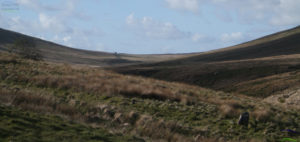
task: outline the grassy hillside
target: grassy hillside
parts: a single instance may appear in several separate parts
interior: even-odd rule
[[[115,68],[113,70],[120,73],[138,75],[150,77],[163,80],[182,82],[222,91],[246,94],[250,96],[265,98],[275,94],[280,94],[286,91],[298,89],[299,83],[300,81],[298,75],[300,64],[300,43],[298,39],[300,38],[300,26],[292,29],[278,33],[239,45],[205,53],[187,58],[163,62],[148,64],[137,65]]]
[[[194,56],[176,60],[171,61],[167,61],[157,64],[160,65],[174,65],[191,63],[196,62],[216,62],[221,61],[240,60],[260,58],[267,57],[285,55],[300,54],[300,41],[298,40],[300,37],[300,26],[294,28],[263,37],[258,39],[234,46],[215,50],[207,52],[202,53]]]
[[[279,106],[266,103],[261,100],[237,94],[231,94],[178,83],[173,83],[146,78],[122,75],[96,68],[70,65],[62,65],[41,61],[26,60],[14,55],[0,53],[0,110],[1,140],[33,140],[50,141],[55,140],[72,141],[89,140],[94,141],[98,140],[109,141],[170,141],[174,142],[193,141],[278,141],[286,137],[300,140],[300,136],[281,132],[282,129],[292,129],[299,132],[300,115],[296,108],[287,109]],[[245,111],[250,112],[250,124],[246,127],[237,124],[239,114]],[[59,133],[53,136],[54,131]]]
[[[54,43],[46,41],[18,33],[0,28],[0,52],[9,51],[10,49],[17,40],[22,39],[30,40],[35,42],[37,48],[45,60],[53,62],[63,63],[80,64],[98,66],[111,66],[130,65],[134,64],[154,62],[175,59],[183,57],[187,57],[194,54],[175,54],[153,55],[142,55],[120,54],[91,51],[71,48]]]

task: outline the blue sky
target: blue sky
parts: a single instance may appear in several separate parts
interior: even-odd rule
[[[300,0],[126,0],[60,0],[0,0],[0,27],[40,38],[76,48],[91,50],[110,52],[116,52],[142,54],[178,53],[201,52],[221,48],[251,40],[266,35],[286,29],[294,27],[300,24]]]

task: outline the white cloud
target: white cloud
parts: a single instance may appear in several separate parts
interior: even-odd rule
[[[95,30],[94,32],[90,32],[90,30],[79,29],[75,29],[71,32],[73,33],[69,33],[63,32],[65,33],[60,33],[56,34],[50,38],[48,40],[71,47],[73,47],[83,49],[96,50],[98,51],[102,49],[106,49],[102,43],[100,43],[98,38],[102,35],[102,34]]]
[[[95,47],[93,49],[96,51],[105,51],[106,50],[106,46],[102,43],[97,43]]]
[[[277,15],[277,16],[272,17],[271,22],[274,25],[285,25],[300,24],[300,1],[298,0],[280,0],[280,4],[277,6],[275,10],[274,10]]]
[[[59,2],[51,5],[45,5],[42,1],[36,0],[16,0],[21,7],[31,12],[36,13],[37,17],[32,18],[28,19],[21,17],[11,17],[4,14],[0,13],[0,27],[3,28],[19,32],[28,35],[38,37],[43,37],[43,39],[52,41],[61,44],[69,46],[75,45],[73,46],[77,48],[88,49],[94,50],[98,44],[98,40],[94,39],[103,36],[103,32],[98,28],[87,27],[83,28],[77,27],[70,27],[71,23],[80,21],[81,22],[89,22],[90,19],[83,14],[77,14],[81,12],[76,9],[77,0],[71,0]]]
[[[167,22],[162,22],[154,20],[150,17],[136,18],[135,19],[134,14],[130,14],[126,19],[126,22],[129,27],[136,32],[136,34],[145,36],[150,38],[157,39],[180,39],[188,37],[190,34],[186,32],[180,31],[176,26],[171,23]]]
[[[217,39],[214,37],[208,35],[196,33],[192,35],[191,36],[191,40],[196,43],[199,43],[207,45],[209,44],[213,44]]]
[[[216,17],[223,21],[228,22],[232,22],[232,18],[236,17],[239,22],[245,24],[254,24],[252,23],[266,24],[276,26],[291,26],[291,25],[295,26],[300,24],[300,0],[165,0],[169,8],[179,10],[184,10],[196,13],[200,9],[204,7],[213,7],[214,13]]]
[[[221,35],[221,41],[226,42],[232,42],[241,41],[244,37],[244,35],[240,32],[236,32],[232,33],[225,33]]]
[[[33,36],[35,32],[39,31],[37,27],[38,27],[39,24],[36,23],[38,22],[30,21],[25,20],[18,16],[14,17],[1,16],[1,13],[0,15],[0,27],[3,28],[14,31],[20,32],[26,34],[31,35]]]
[[[42,27],[48,29],[46,28],[51,28],[61,25],[58,20],[57,18],[48,16],[46,14],[42,13],[40,13],[39,16],[39,21]]]
[[[71,37],[69,36],[67,36],[63,38],[63,40],[66,44],[69,40],[70,42]]]
[[[54,16],[50,16],[44,13],[39,13],[38,22],[39,23],[36,28],[38,28],[40,30],[51,33],[60,34],[71,34],[76,30],[70,27],[69,26],[68,21],[65,20],[65,17]]]
[[[23,6],[36,11],[55,11],[60,10],[59,7],[60,6],[55,6],[47,5],[42,4],[41,1],[37,0],[16,0],[19,5]],[[59,5],[61,6],[63,5]]]
[[[222,11],[218,13],[226,13],[235,14],[230,16],[232,16],[236,15],[239,21],[243,23],[248,23],[263,22],[268,21],[269,18],[273,15],[273,11],[275,7],[278,3],[278,0],[212,0],[211,4],[216,7],[217,11]]]
[[[197,34],[195,34],[192,36],[192,40],[195,42],[197,42],[206,38],[206,36],[201,34],[196,33]]]
[[[52,40],[52,41],[57,42],[59,41],[59,39],[58,35],[55,35]]]
[[[260,23],[278,26],[282,26],[295,25],[300,24],[300,1],[298,0],[213,0],[211,4],[212,4],[217,7],[216,9],[220,10],[224,13],[227,13],[232,12],[236,14],[240,22],[245,23]]]
[[[126,19],[126,23],[129,25],[134,25],[135,23],[134,14],[133,13],[129,15]]]
[[[170,8],[181,10],[185,10],[195,12],[197,12],[199,8],[199,4],[198,0],[165,0]]]
[[[51,39],[47,39],[56,43],[58,43],[71,47],[73,44],[72,40],[71,42],[72,38],[73,37],[66,35],[68,36],[64,36],[54,35]]]

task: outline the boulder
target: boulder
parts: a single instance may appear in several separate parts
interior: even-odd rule
[[[132,104],[136,104],[136,100],[134,98],[132,101]]]
[[[238,123],[240,125],[248,126],[249,120],[249,113],[247,112],[245,112],[241,114],[239,118]]]

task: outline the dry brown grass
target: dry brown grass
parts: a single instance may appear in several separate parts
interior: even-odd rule
[[[221,92],[217,92],[199,87],[195,86],[178,83],[173,83],[152,79],[133,76],[122,75],[107,71],[95,68],[88,68],[80,66],[72,66],[64,64],[52,64],[44,62],[38,62],[40,63],[24,60],[18,60],[21,64],[17,66],[7,66],[7,70],[11,77],[4,77],[19,82],[24,82],[29,84],[33,84],[41,88],[50,88],[62,90],[66,90],[97,95],[108,95],[112,96],[119,95],[130,98],[135,97],[146,99],[152,99],[164,101],[165,100],[180,102],[187,105],[195,104],[199,101],[217,105],[224,116],[229,117],[237,116],[243,108],[243,105],[258,103],[260,102],[251,98],[245,98],[240,95],[234,95]],[[62,113],[66,113],[70,111],[71,115],[73,115],[71,110],[64,109],[58,107]],[[0,71],[1,75],[5,74]],[[6,59],[6,56],[2,57]]]
[[[219,109],[223,115],[223,116],[228,117],[233,117],[238,116],[241,112],[239,109],[234,107],[234,106],[226,104],[222,105],[219,107]]]
[[[16,106],[26,110],[42,113],[56,114],[60,115],[65,116],[73,120],[83,120],[81,117],[79,112],[73,107],[66,104],[61,103],[57,103],[58,101],[54,98],[52,94],[47,94],[39,92],[35,92],[23,90],[15,91],[15,89],[11,90],[9,89],[1,88],[0,91],[0,100],[1,104]]]
[[[198,135],[194,137],[194,142],[217,142],[217,140],[212,138],[211,139],[205,138],[200,135]]]
[[[0,56],[0,63],[2,64],[13,63],[17,63],[17,59],[18,57],[16,55],[12,54],[4,54]]]
[[[292,71],[294,72],[290,72],[278,74],[261,78],[237,84],[234,87],[236,92],[242,93],[263,98],[276,94],[279,94],[287,90],[293,90],[294,88],[298,88],[299,84],[299,79],[300,73],[297,71]]]
[[[121,95],[127,97],[135,97],[160,100],[169,100],[183,103],[188,105],[196,103],[199,101],[220,105],[224,104],[223,97],[232,99],[232,95],[226,94],[222,92],[217,92],[199,87],[180,83],[173,83],[140,77],[123,75],[95,68],[89,68],[81,66],[72,66],[64,64],[55,64],[44,62],[36,62],[18,59],[16,60],[21,64],[17,65],[6,65],[6,72],[0,72],[4,79],[8,79],[17,82],[21,82],[35,85],[42,88],[50,88],[64,90],[68,90],[76,92],[81,92],[98,95]],[[240,100],[250,100],[248,98]],[[3,58],[7,58],[3,54]]]
[[[163,139],[168,141],[181,142],[185,141],[186,142],[191,142],[194,140],[193,139],[182,135],[176,132],[176,130],[180,129],[182,126],[175,122],[171,121],[167,122],[163,120],[155,120],[152,116],[146,115],[142,115],[136,123],[136,133],[137,133],[142,136],[148,136],[150,137],[158,140]]]
[[[169,89],[163,89],[156,87],[146,80],[137,78],[136,80],[132,77],[129,78],[124,76],[110,73],[105,73],[99,70],[99,72],[82,75],[78,74],[64,75],[42,75],[36,76],[29,78],[30,82],[34,82],[36,84],[41,87],[50,87],[62,89],[72,89],[78,91],[83,91],[96,94],[100,93],[115,94],[119,94],[130,97],[137,97],[159,99],[163,100],[167,99],[176,100],[178,101],[180,98],[179,96],[175,96]]]
[[[258,121],[265,121],[269,119],[269,118],[273,116],[271,110],[268,108],[259,108],[255,110],[252,112],[253,117]]]

